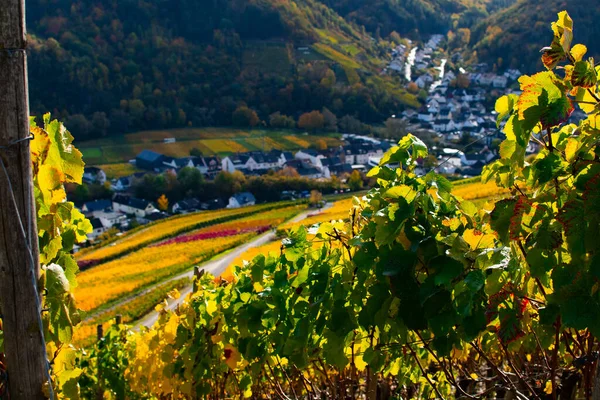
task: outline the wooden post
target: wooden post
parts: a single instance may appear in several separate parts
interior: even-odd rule
[[[0,156],[7,172],[17,205],[16,210],[5,171],[0,167],[0,311],[3,317],[4,345],[11,400],[30,399],[44,399],[43,387],[47,382],[47,361],[43,335],[39,327],[40,305],[36,299],[42,299],[32,277],[32,270],[36,283],[39,276],[39,261],[36,217],[33,190],[29,140],[10,145],[15,141],[29,137],[29,117],[26,54],[25,8],[23,0],[2,0],[0,7]],[[28,246],[32,253],[34,267],[32,268]],[[21,227],[21,222],[25,231],[25,238]]]
[[[103,400],[104,396],[102,395],[104,394],[102,378],[102,366],[100,360],[101,356],[100,352],[102,348],[103,330],[103,325],[98,323],[97,328],[98,352],[96,359],[97,359],[97,378],[98,384],[96,394],[96,400]]]

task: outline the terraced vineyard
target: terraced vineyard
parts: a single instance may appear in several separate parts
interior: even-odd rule
[[[100,255],[106,261],[78,274],[78,286],[74,291],[78,307],[87,312],[90,317],[77,329],[76,338],[82,345],[90,342],[96,325],[107,323],[118,314],[123,316],[123,322],[132,322],[146,314],[172,290],[185,287],[189,282],[189,278],[176,278],[182,273],[194,266],[250,240],[259,234],[279,225],[305,209],[305,205],[286,202],[240,209],[188,215],[165,220],[121,238],[114,246],[106,246],[89,253],[94,257]],[[208,225],[194,230],[203,223]]]
[[[114,242],[102,247],[80,252],[76,257],[80,265],[95,264],[108,261],[162,240],[170,238],[189,231],[213,225],[260,212],[288,206],[292,203],[274,203],[236,209],[227,209],[216,211],[194,213],[174,217],[141,227],[131,231]]]

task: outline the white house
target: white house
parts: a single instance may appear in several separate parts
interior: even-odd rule
[[[258,164],[253,158],[253,157],[247,154],[236,154],[222,158],[222,171],[233,172],[242,169],[254,170],[258,169]]]
[[[151,202],[135,198],[125,196],[121,195],[116,195],[113,200],[113,211],[122,213],[127,214],[132,214],[138,217],[142,218],[149,214],[153,213],[158,211]]]
[[[112,202],[109,200],[95,200],[93,201],[84,203],[81,210],[86,216],[92,216],[97,217],[96,213],[101,212],[112,211]]]
[[[93,241],[97,239],[100,235],[110,229],[110,226],[105,225],[102,220],[98,218],[94,218],[90,220],[93,229],[91,233],[87,234],[88,240]]]
[[[86,183],[92,184],[96,183],[102,185],[105,183],[107,178],[105,172],[101,169],[97,167],[87,167],[84,169],[83,180]]]
[[[235,194],[229,198],[229,202],[228,203],[227,208],[238,208],[248,206],[255,205],[256,201],[255,197],[251,193],[247,192],[244,192]]]
[[[493,78],[492,85],[495,88],[506,88],[508,79],[507,78],[506,76],[496,76]]]
[[[317,152],[313,150],[307,149],[303,150],[299,150],[295,155],[295,158],[304,162],[308,162],[309,163],[313,166],[318,168],[323,166],[320,160],[321,158]]]
[[[124,191],[131,187],[132,183],[132,179],[133,180],[131,176],[126,176],[128,177],[122,177],[112,182],[111,186],[113,190],[118,192],[120,191]]]

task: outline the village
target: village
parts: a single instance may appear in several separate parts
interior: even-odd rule
[[[92,222],[94,230],[89,236],[90,241],[96,240],[107,231],[117,229],[121,231],[166,218],[170,215],[199,211],[250,206],[257,203],[256,194],[246,191],[237,192],[226,198],[215,196],[207,201],[192,196],[184,198],[165,208],[153,201],[135,197],[132,187],[147,175],[168,174],[175,176],[184,168],[197,169],[206,181],[213,181],[221,173],[240,173],[248,177],[287,171],[295,176],[312,180],[329,180],[334,176],[345,182],[355,170],[362,176],[379,163],[382,156],[393,144],[394,140],[370,137],[344,132],[341,136],[344,144],[338,147],[301,149],[295,152],[278,150],[232,153],[226,156],[194,156],[174,158],[149,150],[143,150],[131,162],[140,172],[108,181],[104,171],[97,167],[85,168],[84,183],[108,186],[113,193],[112,199],[98,199],[81,204],[81,209]],[[498,157],[498,145],[504,136],[497,124],[492,99],[508,93],[519,94],[517,79],[521,76],[521,71],[510,69],[500,74],[492,71],[489,65],[483,63],[474,66],[470,72],[460,68],[455,72],[446,68],[448,56],[440,49],[445,36],[433,35],[421,48],[409,40],[391,50],[391,60],[382,73],[398,75],[400,79],[426,93],[423,106],[418,110],[408,109],[390,118],[401,120],[406,131],[419,135],[435,135],[438,144],[430,149],[435,159],[432,166],[426,166],[423,160],[419,160],[418,174],[426,174],[430,169],[447,176],[475,177],[481,174],[483,167]],[[283,190],[277,200],[296,200],[310,197],[310,190]],[[533,141],[527,148],[527,153],[531,154],[539,151]],[[455,66],[460,61],[458,55],[452,55]],[[576,111],[572,118],[577,119],[579,115]],[[176,139],[165,139],[166,144]]]
[[[320,150],[312,149],[303,149],[296,152],[272,150],[235,153],[221,158],[217,156],[193,156],[177,158],[169,157],[150,150],[144,150],[131,162],[140,172],[108,181],[105,171],[97,167],[86,167],[83,178],[85,184],[107,186],[114,194],[111,199],[98,199],[81,204],[81,210],[92,222],[94,230],[88,237],[90,241],[94,241],[104,233],[114,228],[122,231],[141,224],[145,224],[166,218],[171,214],[183,214],[197,211],[250,206],[257,203],[255,195],[249,192],[234,193],[228,198],[215,197],[207,201],[202,201],[194,197],[185,198],[173,204],[166,210],[160,210],[156,201],[145,200],[134,196],[133,188],[135,184],[141,182],[145,176],[161,174],[175,176],[184,169],[198,170],[204,180],[214,181],[221,172],[231,173],[239,172],[245,176],[258,176],[271,174],[276,171],[311,180],[329,180],[334,176],[346,180],[355,170],[362,175],[378,163],[383,155],[391,146],[391,142],[353,134],[342,135],[345,145]],[[310,197],[310,191],[285,190],[281,192],[279,200],[296,200]],[[334,192],[350,191],[348,187]]]

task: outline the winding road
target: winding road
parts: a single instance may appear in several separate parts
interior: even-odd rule
[[[272,230],[259,236],[245,244],[237,247],[200,265],[201,269],[215,276],[220,276],[233,261],[249,249],[268,243],[276,239],[276,235]],[[134,329],[139,330],[142,326],[151,327],[158,319],[159,313],[154,310],[134,323]],[[180,291],[181,296],[177,299],[172,299],[168,300],[168,310],[173,310],[186,299],[186,298],[192,291],[192,285],[190,284]],[[193,279],[194,273],[193,269],[184,273],[180,274],[160,283],[161,284],[174,280],[185,278]],[[315,210],[306,210],[287,222],[299,222],[316,212]],[[329,202],[320,210],[322,211],[330,207],[333,203]]]

